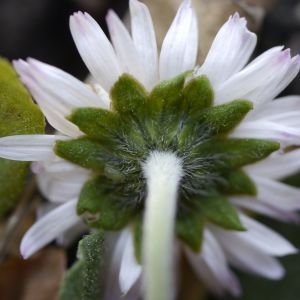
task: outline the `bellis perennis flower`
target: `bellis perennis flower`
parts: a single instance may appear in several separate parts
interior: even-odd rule
[[[296,249],[285,239],[253,218],[257,213],[285,221],[299,219],[294,210],[300,209],[300,191],[280,181],[300,168],[300,149],[286,151],[288,146],[300,145],[300,97],[285,97],[272,101],[291,81],[299,71],[300,63],[298,56],[291,58],[289,50],[279,47],[271,48],[247,65],[256,43],[256,36],[247,30],[245,20],[235,13],[220,29],[203,64],[195,67],[198,47],[197,19],[189,1],[183,1],[164,40],[158,56],[155,34],[149,12],[143,4],[135,0],[130,0],[131,34],[113,11],[108,12],[107,21],[111,43],[93,18],[86,13],[76,12],[70,19],[71,32],[79,52],[96,83],[87,85],[58,69],[32,59],[15,61],[14,65],[22,80],[28,88],[49,122],[58,132],[54,135],[9,136],[0,139],[0,156],[9,159],[39,162],[32,169],[37,172],[40,189],[50,201],[57,203],[58,207],[36,222],[24,236],[21,246],[23,257],[28,257],[66,230],[72,227],[83,218],[90,226],[110,230],[123,230],[116,247],[115,260],[119,265],[119,279],[121,291],[126,293],[141,276],[146,299],[173,299],[175,289],[172,268],[176,268],[175,248],[184,252],[193,269],[212,291],[220,295],[226,291],[238,296],[241,291],[238,280],[228,265],[272,279],[280,279],[285,272],[275,257],[295,253]],[[249,216],[246,211],[255,212]]]

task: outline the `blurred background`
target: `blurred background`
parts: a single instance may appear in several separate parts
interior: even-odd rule
[[[10,60],[21,58],[33,57],[49,64],[54,65],[68,72],[81,79],[85,79],[88,73],[80,57],[72,40],[68,24],[70,14],[78,10],[87,11],[96,19],[102,28],[106,31],[105,18],[108,9],[114,9],[122,19],[128,20],[128,0],[0,0],[0,55]],[[258,44],[255,56],[273,46],[282,45],[291,48],[293,54],[300,53],[300,0],[192,0],[199,16],[200,46],[199,63],[203,60],[214,35],[230,14],[237,10],[248,19],[250,28],[258,34]],[[54,299],[66,262],[65,253],[53,248],[46,252],[42,252],[34,259],[25,262],[21,260],[4,261],[0,265],[0,300],[50,300]],[[300,300],[300,255],[284,258],[283,261],[287,269],[287,276],[281,282],[274,282],[239,273],[245,293],[240,300],[262,300],[268,298],[275,300]],[[160,43],[181,0],[145,0],[144,2],[150,7]],[[281,224],[268,220],[264,220],[293,242],[300,249],[300,228],[295,225]],[[187,284],[187,288],[183,289],[180,295],[180,299],[189,300],[200,300],[200,285]],[[299,75],[283,94],[300,94],[300,79]],[[76,251],[75,245],[70,251],[73,258]],[[293,183],[299,185],[300,180],[295,177]],[[211,295],[206,295],[201,299],[212,299]],[[233,299],[228,296],[226,300]]]

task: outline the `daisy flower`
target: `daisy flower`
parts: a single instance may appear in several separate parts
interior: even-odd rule
[[[276,257],[295,253],[296,249],[284,238],[255,219],[257,213],[283,221],[296,221],[298,217],[295,211],[300,208],[300,190],[282,183],[282,179],[298,171],[300,166],[300,150],[296,148],[300,143],[300,96],[273,99],[296,77],[300,67],[299,56],[291,57],[289,50],[282,47],[272,48],[248,63],[256,43],[256,35],[247,30],[245,19],[236,14],[230,17],[217,34],[203,64],[196,67],[198,40],[196,15],[189,0],[183,1],[165,37],[159,55],[152,21],[147,6],[135,0],[130,0],[131,29],[130,33],[113,11],[108,11],[107,20],[111,43],[91,16],[80,11],[70,17],[70,29],[78,51],[93,77],[93,83],[88,85],[58,69],[33,59],[15,61],[14,65],[22,81],[28,88],[47,119],[56,131],[56,135],[26,135],[0,138],[0,156],[7,159],[34,161],[33,171],[37,173],[40,191],[59,206],[35,223],[24,236],[21,246],[21,254],[27,258],[65,231],[73,227],[83,219],[89,226],[109,230],[122,230],[112,261],[120,266],[118,274],[121,291],[126,294],[141,277],[145,299],[166,300],[175,298],[176,252],[183,251],[194,270],[212,292],[221,295],[227,292],[237,296],[241,293],[239,282],[229,265],[272,279],[280,279],[285,272]]]

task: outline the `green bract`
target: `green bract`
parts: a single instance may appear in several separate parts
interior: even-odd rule
[[[279,143],[270,141],[253,139],[235,139],[227,137],[252,108],[251,102],[240,99],[218,106],[213,106],[213,91],[209,82],[205,75],[186,82],[187,72],[173,79],[162,82],[149,93],[130,75],[122,75],[111,90],[112,111],[94,108],[83,108],[75,110],[69,118],[86,136],[70,141],[59,141],[56,145],[56,154],[74,163],[93,170],[94,176],[83,188],[78,205],[78,213],[85,216],[89,225],[109,230],[119,229],[130,223],[135,223],[135,241],[137,257],[140,257],[139,251],[142,232],[142,220],[144,204],[146,196],[146,184],[142,169],[143,164],[153,150],[172,152],[181,158],[184,175],[180,184],[176,225],[177,236],[195,251],[200,250],[204,223],[210,222],[229,230],[244,230],[235,209],[228,200],[228,196],[237,195],[256,195],[256,187],[249,177],[240,168],[260,160],[279,148]]]

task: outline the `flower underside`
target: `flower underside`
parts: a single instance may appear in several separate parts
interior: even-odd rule
[[[263,159],[279,148],[279,143],[271,141],[252,139],[237,139],[229,138],[229,134],[241,121],[252,108],[250,101],[239,99],[217,106],[213,106],[213,91],[207,78],[203,75],[186,83],[188,72],[177,77],[159,84],[149,94],[137,80],[126,74],[120,77],[111,90],[112,111],[96,108],[81,108],[74,111],[69,118],[86,135],[69,141],[58,141],[56,145],[56,153],[65,159],[93,171],[93,176],[82,189],[77,209],[78,214],[85,216],[90,226],[111,230],[121,229],[135,219],[135,236],[137,253],[139,257],[143,211],[146,197],[146,180],[143,173],[143,164],[153,151],[171,152],[181,159],[184,173],[179,190],[176,224],[176,235],[195,251],[200,251],[204,223],[210,222],[230,230],[245,230],[234,207],[230,204],[228,197],[234,195],[256,195],[256,186],[241,168],[246,165]]]

